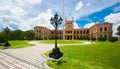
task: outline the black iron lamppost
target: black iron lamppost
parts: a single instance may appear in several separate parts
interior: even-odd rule
[[[6,49],[10,46],[11,46],[8,41],[8,34],[10,30],[7,26],[4,30],[6,34],[6,43],[4,45],[4,49]]]
[[[58,47],[57,46],[57,29],[60,24],[61,26],[62,21],[63,21],[62,17],[58,18],[57,12],[54,16],[54,19],[52,16],[50,20],[51,24],[55,27],[55,48],[53,48],[53,50],[49,55],[50,58],[57,60],[61,59],[63,57],[63,53],[61,52],[60,51]]]

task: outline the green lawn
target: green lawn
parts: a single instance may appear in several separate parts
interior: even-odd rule
[[[10,49],[11,48],[22,48],[32,46],[35,44],[31,44],[27,43],[30,41],[26,40],[16,40],[14,41],[9,41],[9,42],[11,45]],[[4,46],[0,46],[0,49],[4,48],[2,47]]]
[[[49,66],[56,69],[120,69],[120,42],[110,43],[112,42],[96,42],[96,44],[89,45],[75,46],[65,46],[60,47],[60,50],[64,53],[64,57],[62,61],[57,62],[49,60],[47,62],[48,66]],[[49,55],[48,54],[50,51],[45,54]]]
[[[71,44],[82,43],[82,41],[78,40],[57,40],[58,44]],[[50,44],[54,44],[55,42],[55,40],[42,40],[39,42]]]

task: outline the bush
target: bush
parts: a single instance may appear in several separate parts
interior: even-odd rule
[[[85,39],[81,37],[79,38],[77,39],[79,40],[81,40]]]
[[[42,38],[38,37],[40,38],[35,38],[35,40],[42,40]]]
[[[95,38],[90,39],[93,41],[94,41],[97,39]]]
[[[117,37],[110,37],[108,40],[111,42],[113,42],[118,41]]]
[[[91,38],[87,38],[85,39],[89,41],[90,39]]]
[[[84,40],[88,39],[84,37],[83,40]]]
[[[100,37],[99,36],[98,41],[105,41],[107,39],[104,37]]]

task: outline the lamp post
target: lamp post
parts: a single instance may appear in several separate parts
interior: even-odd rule
[[[54,26],[55,30],[55,46],[52,51],[49,55],[50,58],[57,60],[61,59],[63,57],[63,53],[61,52],[60,51],[58,47],[57,46],[57,31],[59,24],[60,26],[63,20],[62,17],[58,18],[57,12],[54,16],[54,18],[52,17],[51,16],[50,23]]]
[[[8,34],[10,30],[7,26],[4,30],[6,34],[6,41],[4,45],[4,49],[6,49],[10,46],[11,46],[8,41]]]

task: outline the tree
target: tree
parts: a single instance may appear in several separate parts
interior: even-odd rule
[[[118,26],[117,31],[119,31],[115,34],[118,35],[120,36],[120,26]]]
[[[23,40],[24,38],[24,32],[20,30],[15,30],[15,35],[14,33],[16,40]]]
[[[34,38],[34,31],[32,30],[27,30],[29,31],[25,31],[25,38],[28,40],[33,40]]]
[[[0,43],[4,43],[6,41],[6,37],[5,34],[6,36],[5,32],[0,32]]]

